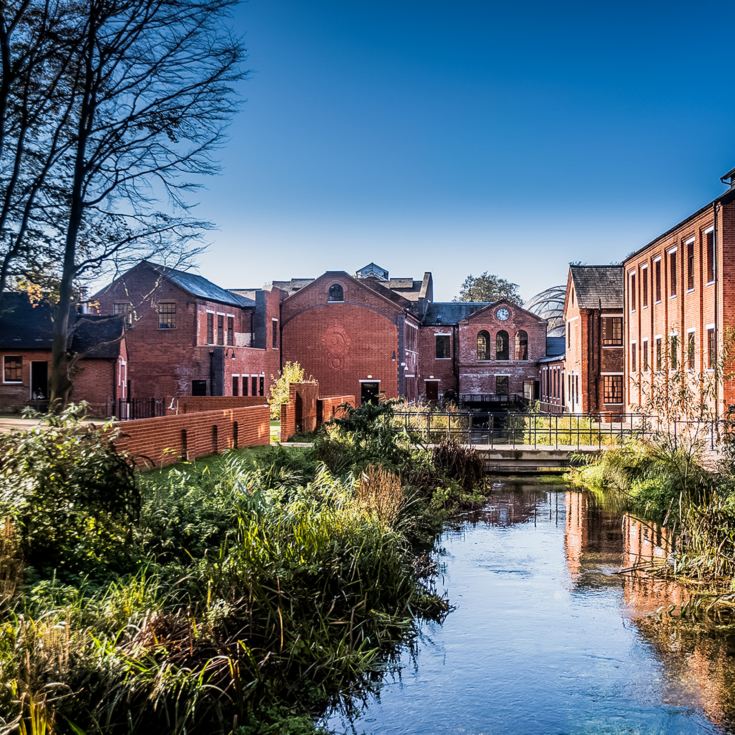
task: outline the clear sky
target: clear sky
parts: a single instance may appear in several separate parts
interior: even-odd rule
[[[565,280],[567,262],[606,263],[617,261],[723,191],[719,176],[735,165],[735,95],[731,73],[735,4],[700,2],[501,2],[470,0],[248,0],[233,16],[233,31],[245,38],[250,76],[242,85],[243,105],[222,151],[223,175],[205,182],[197,214],[217,223],[208,252],[199,258],[200,272],[225,287],[253,287],[278,278],[315,276],[328,269],[354,270],[372,260],[399,277],[433,271],[436,299],[452,299],[466,274],[493,271],[520,284],[524,297]]]

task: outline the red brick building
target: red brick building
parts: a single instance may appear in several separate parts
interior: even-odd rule
[[[730,379],[723,382],[712,378],[722,359],[724,346],[735,325],[735,169],[721,179],[730,187],[727,191],[625,259],[625,333],[626,357],[624,370],[626,379],[628,409],[650,408],[666,390],[673,371],[686,368],[693,382],[701,388],[700,400],[720,416],[735,403],[735,387]],[[725,365],[724,374],[731,373],[731,366]]]
[[[25,293],[4,293],[0,299],[0,367],[3,371],[0,386],[0,412],[17,412],[30,405],[40,409],[46,409],[49,392],[49,367],[51,360],[52,328],[52,311],[48,302],[32,305]],[[89,402],[91,413],[101,416],[109,415],[118,399],[125,399],[127,382],[127,354],[122,317],[107,318],[88,314],[76,314],[72,321],[71,351],[74,355],[72,400]]]
[[[610,265],[606,266],[570,266],[568,277],[564,311],[566,330],[566,351],[564,363],[564,407],[567,412],[615,415],[625,411],[623,316],[623,266]]]
[[[233,395],[262,396],[268,393],[271,375],[276,375],[280,367],[281,340],[279,312],[281,293],[278,289],[227,291],[201,276],[143,261],[109,284],[94,297],[102,314],[119,314],[125,318],[129,357],[128,394],[130,398],[164,398],[193,395],[229,396]]]

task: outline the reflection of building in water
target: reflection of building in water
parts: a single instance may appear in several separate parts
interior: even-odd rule
[[[530,488],[521,484],[511,486],[515,489],[506,492],[498,491],[493,492],[488,503],[475,513],[462,518],[463,523],[467,521],[471,523],[486,523],[497,526],[509,526],[529,521],[535,518],[539,512],[546,512],[546,509],[539,511],[539,507],[547,500],[547,492],[539,491],[535,485]],[[557,493],[553,493],[548,506],[548,514],[553,513],[559,502],[555,502]]]
[[[598,586],[601,582],[602,565],[620,565],[622,546],[622,534],[620,514],[602,509],[590,493],[575,491],[567,491],[566,498],[565,552],[568,570],[575,584]]]
[[[656,523],[643,521],[626,513],[623,520],[624,554],[624,567],[633,567],[659,560],[664,561],[672,551],[672,537],[670,531]]]

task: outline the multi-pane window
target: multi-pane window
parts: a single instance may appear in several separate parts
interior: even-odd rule
[[[224,345],[225,336],[224,331],[225,318],[224,314],[217,314],[217,345]]]
[[[22,356],[5,356],[3,360],[4,366],[3,379],[5,383],[22,383]]]
[[[706,267],[707,280],[708,284],[714,282],[716,270],[715,261],[715,244],[714,231],[711,230],[705,234]]]
[[[113,304],[113,313],[116,315],[123,316],[125,324],[129,327],[133,325],[134,317],[134,312],[132,304],[128,302],[117,302]]]
[[[669,338],[669,362],[671,370],[676,370],[678,367],[678,351],[679,347],[678,342],[678,335],[672,333]]]
[[[279,333],[278,324],[278,320],[273,318],[271,323],[272,327],[271,340],[273,350],[278,348],[278,331]]]
[[[644,308],[648,307],[649,297],[649,288],[648,267],[642,267],[641,272],[641,306]]]
[[[663,368],[663,359],[662,338],[658,336],[655,341],[655,370],[660,372]]]
[[[207,312],[207,344],[215,344],[214,335],[214,313],[210,312]]]
[[[232,395],[234,396],[238,396],[239,392],[239,385],[240,381],[238,375],[233,375],[232,378]]]
[[[509,395],[509,376],[497,375],[496,378],[496,395]]]
[[[228,315],[227,318],[227,345],[234,346],[235,342],[234,331],[234,316]]]
[[[642,343],[642,369],[645,371],[649,370],[650,366],[649,357],[649,343],[646,338]]]
[[[436,359],[446,359],[451,357],[450,350],[450,335],[435,335],[435,353]]]
[[[695,286],[694,264],[695,254],[695,241],[691,240],[686,245],[687,271],[687,290],[693,290]]]
[[[259,394],[260,396],[264,396],[265,386],[265,382],[264,377],[262,374],[259,378]]]
[[[509,343],[509,337],[508,332],[504,330],[499,330],[496,335],[496,360],[510,360]]]
[[[661,288],[661,260],[659,259],[654,262],[654,298],[656,302],[660,302],[662,293]]]
[[[158,307],[159,329],[172,329],[176,328],[176,304],[172,302],[159,302]]]
[[[637,296],[636,287],[636,274],[631,272],[630,277],[630,307],[631,311],[635,311],[636,309]]]
[[[690,370],[694,370],[695,368],[696,342],[695,344],[695,332],[690,330],[687,334],[687,365]]]
[[[528,360],[528,333],[524,330],[519,330],[515,336],[515,360]]]
[[[343,287],[339,284],[333,284],[329,287],[328,294],[328,302],[344,302],[344,291]]]
[[[251,396],[257,396],[258,394],[258,377],[257,375],[253,375],[252,377],[251,375]]]
[[[603,375],[603,401],[607,404],[623,404],[623,375]]]
[[[477,334],[477,359],[481,361],[490,360],[490,337],[487,331],[482,330]]]
[[[669,269],[669,294],[672,298],[677,295],[677,251],[675,250],[668,253]]]
[[[247,375],[243,375],[242,378],[242,395],[244,396],[248,396],[249,390],[249,376]]]
[[[714,328],[707,328],[707,365],[708,369],[714,369],[717,361],[717,351],[716,332]]]
[[[637,372],[637,345],[634,341],[631,345],[631,349],[630,353],[631,357],[630,361],[631,365],[631,372]]]
[[[603,317],[602,322],[602,346],[622,346],[623,342],[623,321],[622,317]]]

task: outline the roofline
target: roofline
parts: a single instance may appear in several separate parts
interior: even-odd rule
[[[502,298],[492,302],[478,302],[486,305],[474,312],[461,321],[469,321],[480,314],[493,308],[499,304],[504,303],[514,309],[518,309],[534,318],[539,322],[548,323],[548,319],[545,319],[506,298]],[[463,302],[466,303],[476,303],[474,302]]]
[[[623,259],[622,264],[624,266],[632,259],[638,256],[646,250],[654,245],[659,241],[667,237],[693,219],[699,216],[705,212],[711,207],[717,204],[727,203],[735,197],[735,189],[730,189],[709,202],[698,210],[675,225]]]

